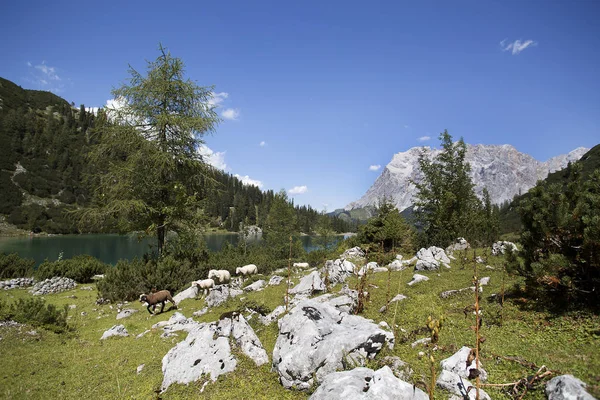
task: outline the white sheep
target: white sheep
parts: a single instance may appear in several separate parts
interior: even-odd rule
[[[257,266],[253,264],[250,264],[245,266],[236,268],[236,275],[248,276],[257,273]]]
[[[211,279],[218,280],[219,283],[224,284],[222,283],[227,283],[230,281],[231,277],[230,272],[226,270],[216,270],[212,269],[214,270],[210,270],[208,274],[208,278]]]
[[[201,290],[203,290],[203,294],[206,295],[210,292],[210,289],[214,287],[215,283],[213,279],[203,279],[205,280],[201,280],[193,281],[191,286],[194,287],[195,285],[198,289],[198,293]]]

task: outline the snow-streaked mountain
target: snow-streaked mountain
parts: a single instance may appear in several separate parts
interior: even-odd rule
[[[554,157],[545,162],[540,162],[529,155],[520,152],[510,145],[479,145],[467,145],[466,161],[471,164],[471,176],[475,185],[476,193],[480,196],[485,186],[488,190],[493,202],[498,204],[511,199],[517,194],[524,193],[534,186],[538,180],[546,178],[549,173],[562,169],[567,166],[568,162],[579,160],[589,149],[581,146],[567,154]],[[422,177],[418,164],[419,153],[424,150],[432,157],[438,154],[440,150],[427,147],[414,147],[405,152],[401,152],[394,155],[391,161],[362,198],[347,205],[345,211],[372,205],[376,206],[380,198],[388,197],[395,205],[401,211],[411,206],[416,192],[416,187],[409,181],[413,180],[419,182]]]

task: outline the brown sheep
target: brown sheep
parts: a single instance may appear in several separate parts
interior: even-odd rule
[[[160,313],[163,312],[166,301],[173,303],[174,307],[177,308],[177,306],[170,293],[168,290],[162,290],[157,292],[149,294],[148,295],[144,294],[140,295],[140,302],[147,302],[147,309],[150,314],[154,314],[150,309],[151,306],[154,306],[153,310],[155,310],[158,303],[161,303],[161,308]]]

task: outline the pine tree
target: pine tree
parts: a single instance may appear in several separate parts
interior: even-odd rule
[[[457,142],[452,143],[452,136],[445,130],[440,136],[442,148],[440,153],[432,160],[424,150],[419,157],[419,165],[424,179],[420,182],[413,182],[418,190],[415,203],[417,220],[424,232],[428,243],[445,247],[458,237],[470,238],[473,234],[473,227],[480,203],[474,192],[474,186],[470,177],[470,164],[465,160],[467,148],[462,138]]]

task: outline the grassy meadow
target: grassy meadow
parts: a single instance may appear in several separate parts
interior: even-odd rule
[[[164,393],[159,393],[162,380],[161,363],[163,356],[187,334],[178,331],[176,337],[161,338],[162,329],[155,329],[137,340],[136,336],[160,321],[168,319],[175,311],[169,311],[152,317],[140,303],[131,303],[123,307],[139,309],[131,317],[116,321],[117,305],[96,305],[96,286],[83,284],[72,290],[44,297],[49,304],[77,306],[69,310],[71,333],[58,334],[30,327],[0,327],[0,354],[5,366],[0,374],[0,399],[76,399],[87,398],[110,399],[306,399],[310,393],[286,390],[278,383],[278,375],[270,370],[270,365],[258,367],[242,354],[237,354],[238,366],[235,372],[222,376],[214,383],[207,384],[201,393],[205,380],[187,385],[173,385]],[[484,287],[480,303],[483,319],[481,334],[486,339],[481,348],[481,360],[489,376],[488,383],[510,383],[534,374],[540,366],[546,366],[554,375],[570,373],[587,383],[589,393],[600,398],[600,317],[582,312],[557,315],[532,307],[531,301],[507,295],[502,314],[498,300],[503,280],[502,257],[489,257],[488,264],[496,269],[487,269],[479,263],[479,276],[491,278],[489,285]],[[404,271],[369,275],[366,289],[371,294],[362,315],[377,322],[385,321],[395,329],[396,345],[392,351],[386,349],[366,366],[380,368],[384,355],[397,355],[414,370],[411,382],[429,381],[430,365],[427,357],[419,357],[419,352],[430,352],[423,344],[412,348],[411,343],[429,335],[425,325],[428,316],[445,317],[436,351],[432,350],[439,373],[439,361],[450,356],[462,346],[473,346],[475,342],[474,314],[465,308],[474,303],[474,293],[468,290],[447,299],[440,298],[440,292],[472,286],[473,264],[453,261],[451,269],[422,273],[430,277],[429,281],[407,286],[414,272],[410,269]],[[285,288],[283,284],[239,296],[195,319],[200,322],[217,320],[222,313],[236,309],[245,302],[252,301],[272,309],[284,302]],[[264,327],[254,315],[249,321],[271,357],[278,332],[276,324]],[[103,332],[116,324],[124,324],[131,336],[100,341]],[[204,299],[189,299],[180,303],[179,310],[187,317],[204,306]],[[9,303],[31,295],[24,289],[0,291],[0,300]],[[391,305],[385,314],[378,312],[386,302],[389,286],[389,299],[399,293],[406,295],[407,299]],[[493,399],[512,398],[500,387],[485,387]],[[528,391],[524,399],[545,399],[543,387]],[[521,283],[518,277],[504,276],[506,291]],[[447,399],[448,394],[436,389],[435,399]],[[292,277],[295,284],[304,273],[300,272]],[[145,368],[137,375],[136,368],[145,363]],[[350,286],[354,289],[358,280],[350,279]],[[340,288],[339,284],[331,290],[336,293]]]

